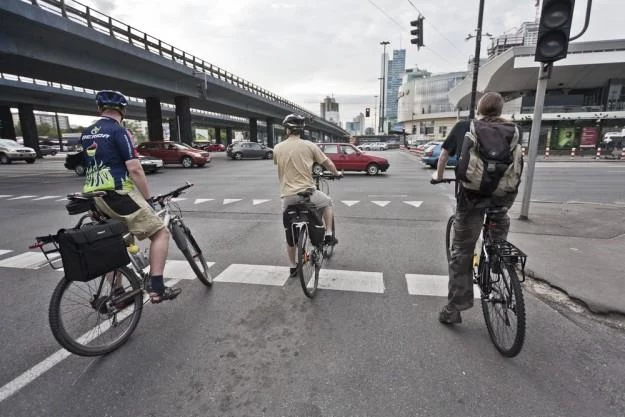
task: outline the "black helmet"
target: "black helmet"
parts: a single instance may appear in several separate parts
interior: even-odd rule
[[[306,118],[300,115],[294,114],[288,114],[284,119],[282,123],[282,125],[286,128],[292,129],[293,130],[298,129],[302,129],[306,126],[305,125]]]
[[[123,111],[126,107],[128,103],[127,98],[121,93],[117,91],[109,90],[101,90],[96,95],[96,101],[98,106],[103,108],[107,108],[119,110]]]

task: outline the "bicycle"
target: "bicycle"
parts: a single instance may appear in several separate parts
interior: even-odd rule
[[[324,261],[331,258],[334,252],[334,244],[324,244],[325,227],[319,221],[312,225],[310,217],[315,216],[322,219],[322,211],[315,208],[310,201],[310,197],[313,193],[313,188],[297,194],[303,198],[302,202],[289,206],[286,211],[297,215],[296,220],[291,223],[291,232],[293,236],[293,242],[296,242],[297,269],[303,291],[307,297],[312,298],[316,295],[320,270]],[[322,173],[314,175],[316,188],[329,196],[329,185],[327,181],[343,178],[336,175]],[[336,236],[336,224],[333,214],[332,221],[333,227],[332,234],[333,242]],[[313,234],[311,239],[311,230]]]
[[[506,240],[493,238],[491,233],[495,226],[490,220],[490,216],[507,212],[507,207],[492,207],[484,209],[484,218],[481,236],[481,247],[478,254],[477,247],[473,257],[473,281],[480,289],[480,296],[483,314],[490,337],[497,350],[506,357],[514,357],[521,351],[525,338],[526,323],[524,298],[520,284],[525,281],[525,267],[527,259],[527,255]],[[451,215],[447,223],[446,232],[446,246],[447,260],[451,261],[453,241],[455,215]],[[456,179],[444,179],[439,181],[431,180],[431,184],[456,182]],[[517,278],[517,265],[521,273],[522,279]]]
[[[125,343],[137,326],[141,316],[143,306],[148,300],[149,273],[146,272],[149,262],[134,243],[134,237],[128,232],[124,239],[131,263],[87,282],[67,280],[64,276],[56,287],[52,295],[49,308],[49,321],[52,333],[60,345],[72,353],[83,356],[97,356],[109,353],[117,349]],[[169,230],[177,246],[182,252],[198,279],[207,287],[211,287],[213,280],[202,252],[188,227],[184,223],[180,209],[173,200],[194,184],[188,183],[170,192],[156,197],[152,200],[161,208],[156,212]],[[90,223],[100,222],[107,217],[97,209],[93,198],[105,196],[106,192],[97,191],[90,193],[79,193],[68,195],[68,211],[72,214],[83,214],[74,229],[80,228]],[[56,235],[36,236],[36,243],[29,248],[40,248],[52,269],[62,269],[62,258],[51,255],[60,251]]]

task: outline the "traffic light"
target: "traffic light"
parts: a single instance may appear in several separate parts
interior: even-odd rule
[[[370,108],[366,108],[365,111],[365,115],[366,117],[370,117]]]
[[[535,62],[551,63],[566,58],[567,54],[575,0],[543,0],[542,8],[535,54]]]
[[[418,49],[424,45],[423,40],[423,23],[424,17],[420,16],[418,19],[410,22],[411,27],[412,26],[416,28],[411,31],[411,35],[416,36],[411,39],[411,43],[417,45]]]

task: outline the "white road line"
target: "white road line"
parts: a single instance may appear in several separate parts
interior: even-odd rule
[[[253,205],[257,205],[265,203],[270,201],[272,200],[266,199],[254,199],[253,201]]]
[[[188,199],[187,198],[181,197],[177,198],[172,198],[171,201],[176,202],[184,201]]]
[[[36,195],[24,195],[15,197],[12,198],[8,198],[8,200],[17,200],[26,199],[30,198],[37,197]]]
[[[224,199],[223,201],[223,205],[226,205],[237,202],[243,200],[241,199]]]
[[[348,200],[344,201],[340,201],[349,207],[353,207],[352,206],[359,203],[359,201],[355,200]]]
[[[13,197],[13,195],[0,195],[0,198],[4,198]]]
[[[185,260],[167,260],[165,266],[163,275],[166,279],[191,280],[196,279],[196,276],[188,262]],[[215,262],[206,262],[209,268],[213,266]]]
[[[5,400],[29,384],[56,365],[61,362],[72,354],[64,349],[60,349],[52,355],[23,373],[19,376],[6,384],[0,388],[0,402]],[[86,344],[97,337],[104,332],[110,327],[110,320],[97,326],[83,334],[78,340],[80,344]],[[118,315],[118,321],[124,320],[130,313],[130,311],[123,312]],[[166,282],[170,287],[176,284],[179,280],[170,280]],[[144,294],[144,301],[145,303],[148,294]]]
[[[390,203],[390,201],[370,201],[373,203],[381,207],[384,207]]]
[[[1,256],[8,253],[12,252],[12,250],[6,250],[0,249],[0,256]]]
[[[218,276],[213,281],[262,285],[279,286],[283,286],[289,278],[289,268],[281,266],[258,265],[236,264],[231,264]]]
[[[45,200],[49,199],[58,198],[61,196],[56,195],[58,196],[45,196],[33,199],[33,201]]]
[[[40,252],[25,252],[25,253],[1,260],[0,263],[0,267],[18,268],[27,269],[38,269],[47,263],[46,259],[44,254]]]
[[[210,201],[212,201],[215,199],[207,198],[209,199],[203,198],[199,198],[195,200],[194,204],[198,204]]]
[[[324,269],[322,268],[320,272],[318,288],[332,290],[360,292],[373,293],[384,293],[385,289],[382,272],[372,272],[356,271],[340,270]]]
[[[423,201],[403,201],[404,203],[415,207],[418,208],[422,205]]]
[[[392,197],[399,198],[405,198],[409,196],[407,195],[401,194],[403,195],[369,195],[367,196],[372,198],[379,197],[387,197],[394,198]]]
[[[405,278],[407,283],[408,293],[412,295],[434,296],[445,297],[448,295],[448,275],[429,275],[409,274],[405,274]],[[478,287],[474,284],[474,298],[480,298],[480,292]]]

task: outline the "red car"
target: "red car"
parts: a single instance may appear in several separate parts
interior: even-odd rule
[[[207,151],[212,152],[222,152],[226,150],[226,149],[225,145],[221,144],[216,144],[210,143],[212,144],[197,144],[196,148]]]
[[[188,168],[195,166],[202,167],[211,160],[209,153],[205,151],[196,149],[190,146],[180,142],[168,141],[164,142],[156,141],[148,141],[140,144],[137,149],[141,155],[150,156],[161,159],[164,164],[182,164],[183,167]]]
[[[337,169],[341,171],[363,171],[370,175],[375,175],[380,172],[384,172],[389,168],[390,164],[386,158],[376,156],[365,153],[361,151],[351,144],[345,143],[317,143],[321,149],[335,165]],[[313,168],[313,172],[317,174],[323,172],[323,167],[317,164]]]

